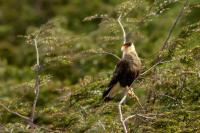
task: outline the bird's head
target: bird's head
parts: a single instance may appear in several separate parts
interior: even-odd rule
[[[127,53],[134,52],[135,54],[136,50],[135,52],[135,47],[133,43],[129,42],[128,42],[124,44],[123,44],[121,48],[121,50],[123,53]]]

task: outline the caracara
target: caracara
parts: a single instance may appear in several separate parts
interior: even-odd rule
[[[128,43],[123,44],[121,48],[121,50],[123,53],[122,58],[117,64],[115,70],[113,74],[113,76],[109,84],[108,85],[107,89],[105,90],[103,94],[103,98],[104,100],[108,100],[114,96],[119,90],[121,87],[121,90],[125,91],[129,91],[125,89],[128,87],[129,88],[134,80],[138,77],[141,66],[141,62],[139,57],[138,56],[137,52],[136,52],[134,44],[130,42],[126,42]]]

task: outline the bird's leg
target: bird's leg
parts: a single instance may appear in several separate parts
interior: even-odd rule
[[[127,87],[128,89],[128,95],[132,97],[133,98],[135,98],[142,109],[143,109],[143,107],[141,103],[140,102],[139,98],[138,97],[134,92],[132,88]]]

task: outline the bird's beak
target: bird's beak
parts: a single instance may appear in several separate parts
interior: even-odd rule
[[[121,48],[122,53],[123,52],[125,48],[124,44]]]

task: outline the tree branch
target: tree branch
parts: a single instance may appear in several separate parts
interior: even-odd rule
[[[120,60],[122,59],[118,56],[110,52],[104,51],[98,53],[101,54],[105,54],[110,55],[114,57],[119,60]]]
[[[154,117],[149,116],[146,115],[148,114],[134,114],[136,115],[131,115],[124,119],[124,122],[128,121],[130,119],[137,117],[141,117],[147,119],[155,119],[156,117],[154,116],[157,116],[157,114],[153,114]]]
[[[34,41],[34,43],[36,54],[36,64],[37,62],[36,67],[36,71],[35,69],[36,73],[35,82],[35,88],[34,86],[35,92],[35,97],[33,102],[31,114],[30,118],[33,123],[35,116],[35,112],[38,99],[40,90],[40,76],[39,74],[40,70],[40,66],[39,53],[37,41],[37,36],[36,36],[33,41]]]
[[[121,22],[121,18],[122,14],[120,14],[120,16],[118,18],[118,22],[122,30],[123,34],[123,44],[127,43],[126,42],[126,33],[124,28]]]
[[[182,16],[185,8],[188,4],[189,3],[188,0],[185,0],[183,7],[181,8],[179,13],[176,18],[174,22],[170,28],[166,39],[163,44],[163,45],[160,50],[159,52],[160,52],[167,48],[168,46],[168,42],[175,28],[175,27]],[[160,60],[159,53],[156,58],[156,63],[159,62],[160,62]]]
[[[172,25],[169,30],[167,37],[158,53],[158,54],[154,60],[155,64],[156,66],[156,64],[160,64],[161,60],[162,61],[160,57],[160,51],[161,53],[164,49],[168,48],[168,42],[175,28],[175,27],[182,16],[185,8],[188,4],[188,0],[185,0],[185,1],[182,8],[180,10],[176,18],[175,19],[174,23]],[[156,75],[156,71],[155,66],[153,70],[154,70],[152,77],[152,78],[155,82],[157,78]],[[151,97],[150,93],[153,92],[150,88],[149,93],[148,100],[149,102]]]
[[[1,106],[7,111],[10,113],[15,115],[25,120],[30,122],[30,118],[23,115],[17,112],[11,110],[3,104],[1,102],[0,105]]]
[[[166,61],[158,62],[145,71],[138,76],[138,79],[139,77],[144,75],[157,66],[157,65],[166,63],[174,61],[175,60],[168,60],[170,61]]]
[[[121,100],[118,105],[119,114],[120,116],[120,120],[123,126],[124,132],[127,133],[128,132],[124,119],[122,111],[122,105],[126,99],[128,92],[126,92]],[[123,26],[121,22],[121,18],[122,14],[120,14],[120,16],[118,18],[118,22],[122,30],[123,34],[123,44],[127,43],[126,42],[126,33]]]
[[[128,132],[124,119],[122,111],[122,105],[126,99],[127,95],[127,91],[124,96],[119,103],[118,108],[120,116],[120,120],[123,126],[124,130],[125,133],[127,133]]]

